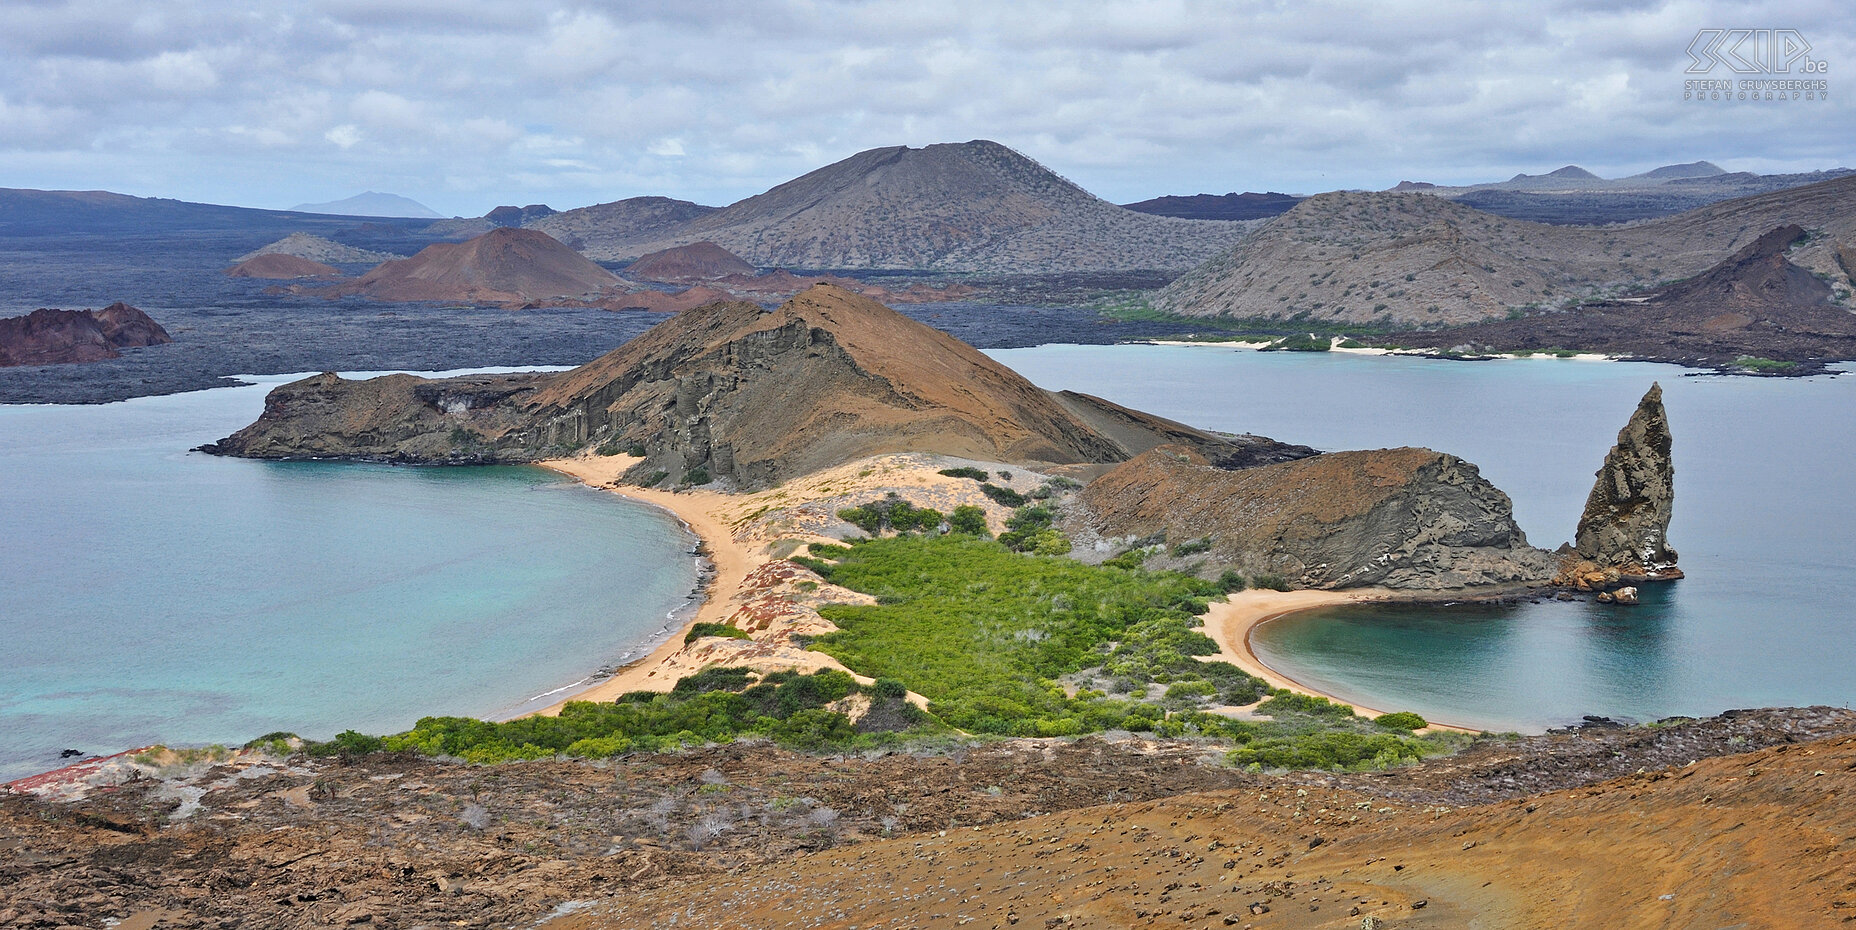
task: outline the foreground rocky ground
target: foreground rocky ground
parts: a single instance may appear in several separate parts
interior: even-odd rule
[[[1699,721],[1488,740],[1457,756],[1381,773],[1255,775],[1223,767],[1213,746],[1120,739],[1007,742],[840,759],[741,744],[594,764],[562,761],[476,766],[406,756],[335,760],[249,758],[134,780],[74,802],[0,796],[0,927],[517,926],[550,916],[570,926],[982,925],[1353,926],[1378,915],[1390,926],[1461,926],[1477,914],[1512,917],[1492,925],[1667,926],[1705,917],[1705,925],[1819,926],[1856,916],[1856,810],[1845,802],[1856,775],[1856,713],[1834,707],[1740,712]]]

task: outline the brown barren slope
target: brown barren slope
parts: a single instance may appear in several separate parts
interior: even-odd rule
[[[1645,772],[1586,787],[1462,808],[1390,802],[1370,789],[1274,784],[1072,811],[1021,821],[878,841],[661,887],[634,888],[592,909],[546,921],[550,928],[760,927],[1213,928],[1502,928],[1835,927],[1856,916],[1856,738],[1845,736]]]
[[[972,347],[867,298],[819,284],[771,311],[750,303],[711,303],[679,314],[609,354],[572,371],[540,376],[482,376],[430,381],[402,375],[356,383],[326,374],[275,389],[260,421],[210,448],[221,453],[272,458],[325,456],[425,462],[523,462],[560,456],[592,444],[641,445],[647,454],[628,474],[636,481],[662,471],[674,481],[695,469],[753,488],[856,459],[891,452],[930,452],[982,460],[1055,465],[1121,461],[1165,435],[1168,441],[1193,443],[1218,458],[1239,453],[1230,441],[1131,411],[1122,411],[1116,439],[1098,431],[1053,397]],[[1254,438],[1239,441],[1243,455],[1295,455],[1309,451]]]
[[[737,256],[713,242],[701,241],[656,252],[643,256],[626,268],[626,273],[633,279],[666,283],[685,283],[739,275],[751,276],[757,274],[757,269]]]
[[[340,270],[321,262],[283,253],[265,253],[238,263],[225,270],[224,274],[229,277],[269,279],[288,279],[308,277],[342,277]]]
[[[579,297],[622,286],[616,276],[542,232],[514,228],[500,228],[463,243],[435,243],[408,259],[386,262],[352,282],[315,292],[330,297],[357,295],[396,301],[469,301],[481,303],[519,303],[555,297]]]

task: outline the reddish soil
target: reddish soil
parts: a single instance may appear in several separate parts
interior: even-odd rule
[[[735,275],[752,276],[758,271],[754,266],[713,242],[703,241],[659,251],[642,256],[625,269],[625,273],[633,279],[663,283],[692,283]]]
[[[340,270],[326,264],[297,256],[280,253],[268,253],[233,265],[223,273],[229,277],[268,279],[290,279],[312,277],[342,277]]]
[[[500,228],[465,242],[432,244],[409,259],[385,262],[353,282],[307,292],[329,297],[359,295],[393,301],[457,301],[484,304],[520,304],[557,297],[579,298],[622,288],[617,277],[546,234],[521,228]]]
[[[172,339],[163,328],[139,309],[119,301],[103,309],[75,311],[41,308],[25,316],[0,319],[0,366],[38,365],[96,361],[121,357],[120,349],[170,343]]]

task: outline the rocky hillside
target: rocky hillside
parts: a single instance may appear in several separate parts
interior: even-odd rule
[[[406,257],[398,254],[361,249],[308,233],[294,233],[239,257],[234,261],[242,263],[266,255],[285,255],[325,264],[356,264],[363,263],[374,264]]]
[[[103,309],[75,311],[41,308],[25,316],[0,319],[0,366],[38,365],[96,361],[120,357],[122,349],[171,343],[172,339],[162,327],[139,309],[119,301]]]
[[[1554,306],[1694,275],[1725,259],[1774,227],[1794,223],[1813,233],[1812,240],[1795,251],[1791,259],[1806,270],[1832,277],[1847,293],[1853,282],[1836,261],[1837,245],[1856,240],[1856,176],[1707,206],[1673,217],[1622,227],[1555,226],[1505,219],[1427,193],[1341,192],[1315,196],[1260,228],[1255,234],[1156,293],[1155,309],[1184,316],[1397,327],[1419,327],[1477,322],[1528,308]]]
[[[645,483],[703,475],[749,487],[764,486],[842,462],[888,452],[932,452],[992,461],[1050,464],[1113,463],[1165,442],[1192,442],[1212,457],[1292,456],[1310,451],[1255,438],[1228,440],[1076,394],[1061,401],[965,344],[868,299],[822,284],[770,311],[749,303],[714,303],[686,311],[596,361],[568,372],[529,376],[479,376],[432,381],[403,375],[356,382],[326,374],[275,389],[261,419],[208,451],[261,458],[344,457],[416,462],[527,462],[596,444],[645,452],[627,477]],[[1120,424],[1111,435],[1072,411],[1099,406]]]
[[[268,279],[291,279],[309,277],[341,277],[340,270],[326,264],[293,255],[277,253],[265,253],[238,263],[225,270],[224,274],[229,277]]]
[[[636,280],[670,283],[688,283],[727,277],[733,275],[754,276],[758,270],[732,253],[712,242],[702,241],[645,255],[625,268],[626,275]]]
[[[1673,513],[1674,481],[1671,433],[1659,383],[1653,383],[1622,430],[1599,471],[1576,529],[1574,551],[1562,565],[1560,582],[1588,588],[1603,588],[1682,578],[1684,574],[1676,567],[1677,553],[1668,543],[1668,529]]]
[[[1832,259],[1844,275],[1848,247],[1839,243],[1836,257],[1818,240],[1805,241],[1805,229],[1795,224],[1771,230],[1703,273],[1640,297],[1586,303],[1573,309],[1419,333],[1400,333],[1394,338],[1402,345],[1470,352],[1536,350],[1562,348],[1672,361],[1727,370],[1747,370],[1749,358],[1765,372],[1803,374],[1821,370],[1826,360],[1856,358],[1856,315],[1837,302],[1836,278],[1799,267],[1792,257]]]
[[[1340,588],[1375,585],[1408,590],[1432,590],[1505,584],[1543,583],[1553,575],[1556,559],[1530,546],[1513,519],[1510,499],[1480,476],[1475,466],[1449,455],[1419,448],[1329,453],[1284,463],[1238,469],[1220,468],[1182,449],[1160,446],[1090,482],[1079,498],[1083,510],[1071,518],[1076,529],[1101,537],[1142,540],[1161,538],[1175,547],[1194,543],[1205,548],[1206,560],[1254,575],[1276,575],[1298,586]]]
[[[701,217],[716,212],[717,208],[661,196],[641,196],[560,212],[527,222],[528,227],[544,232],[596,259],[603,260],[630,260],[652,250],[631,248],[630,243],[659,240]]]
[[[320,291],[326,297],[357,295],[393,301],[465,301],[475,303],[520,303],[554,297],[579,297],[621,287],[616,276],[543,233],[525,229],[501,228],[462,243],[440,243],[428,246],[410,259],[386,262],[352,282]]]
[[[571,211],[534,223],[598,260],[619,260],[708,239],[757,266],[817,269],[902,269],[1005,274],[1187,269],[1240,239],[1246,227],[1237,223],[1196,222],[1139,213],[1102,201],[1022,154],[997,143],[982,140],[914,149],[901,146],[867,150],[734,204],[670,228],[638,229],[613,204]]]
[[[1233,192],[1221,195],[1203,194],[1184,196],[1164,196],[1122,205],[1127,209],[1154,215],[1205,220],[1253,220],[1279,216],[1306,198],[1280,193]]]

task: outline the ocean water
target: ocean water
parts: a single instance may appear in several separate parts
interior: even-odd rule
[[[1688,579],[1645,589],[1644,603],[1633,608],[1582,602],[1488,606],[1344,608],[1303,615],[1260,627],[1252,644],[1265,663],[1325,691],[1372,706],[1415,710],[1428,718],[1496,730],[1536,731],[1593,714],[1641,720],[1760,706],[1856,702],[1856,468],[1856,376],[1779,379],[1700,375],[1669,365],[1550,359],[1461,362],[1334,353],[1264,353],[1227,347],[1123,346],[1043,346],[988,353],[1042,386],[1083,391],[1201,427],[1265,435],[1330,450],[1422,445],[1460,455],[1513,498],[1516,518],[1534,544],[1550,549],[1571,538],[1594,475],[1639,398],[1653,381],[1662,383],[1674,441],[1676,500],[1670,535]]]
[[[692,536],[670,515],[534,468],[412,468],[330,463],[270,463],[220,458],[187,451],[253,421],[269,388],[292,378],[266,376],[260,384],[94,406],[0,406],[0,781],[54,767],[63,748],[105,753],[161,740],[178,745],[242,741],[278,729],[323,739],[346,727],[374,733],[402,730],[427,715],[499,716],[551,701],[540,696],[635,655],[666,633],[671,612],[687,607],[696,576]]]

